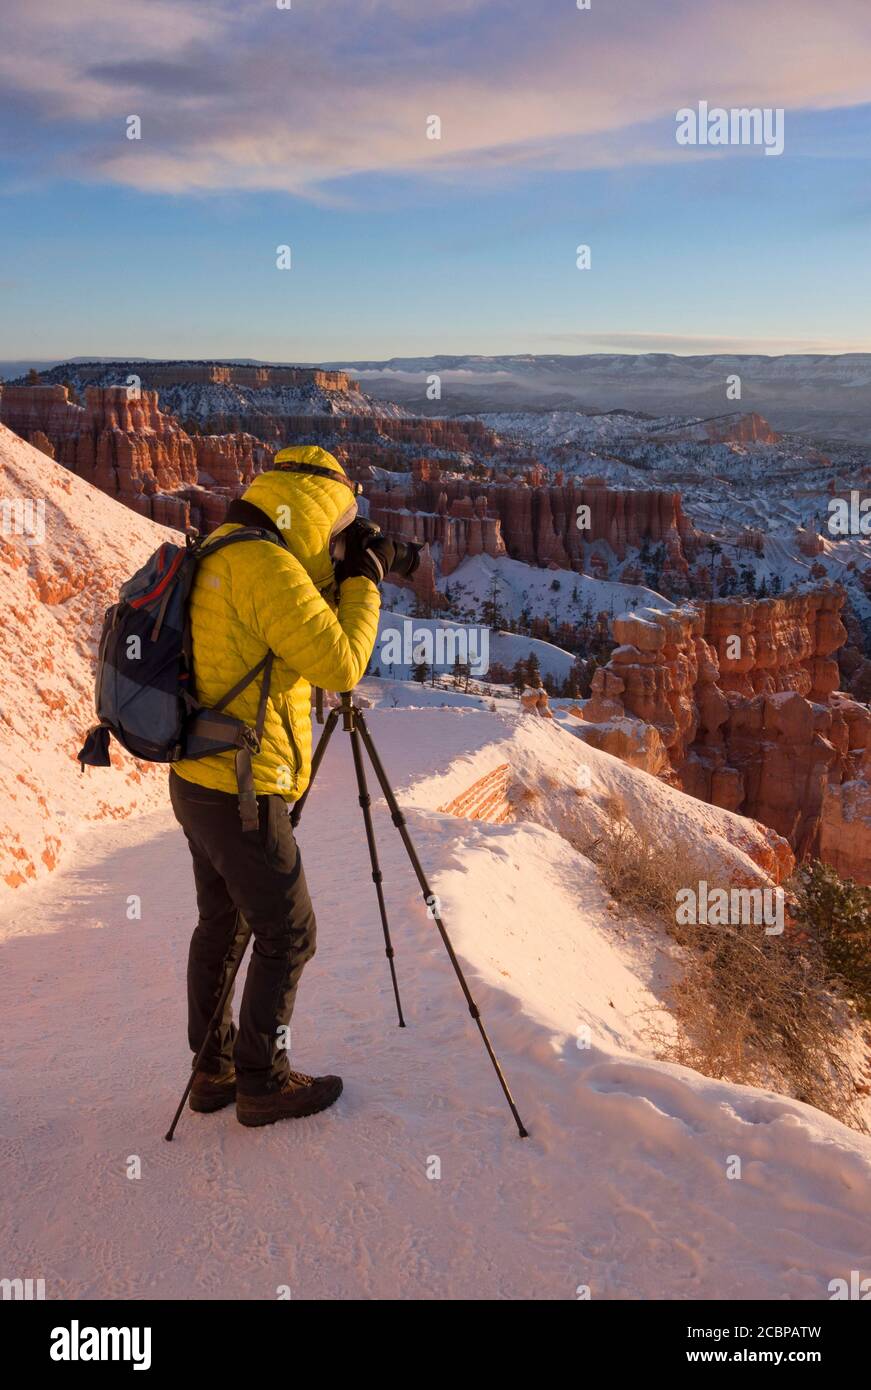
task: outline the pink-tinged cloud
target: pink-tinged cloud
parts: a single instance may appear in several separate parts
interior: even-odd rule
[[[871,3],[861,0],[596,0],[588,12],[566,0],[544,6],[524,0],[330,0],[295,0],[288,11],[258,0],[81,0],[67,11],[52,0],[18,0],[7,17],[0,71],[8,122],[17,109],[38,122],[47,143],[55,131],[77,173],[155,191],[282,190],[312,194],[342,178],[365,173],[404,173],[436,179],[504,177],[507,170],[589,168],[700,157],[674,143],[674,112],[703,98],[715,106],[780,106],[789,113],[857,105],[871,100]],[[125,122],[130,113],[142,117],[142,141],[127,141]],[[442,120],[442,139],[427,140],[426,121],[433,114]]]

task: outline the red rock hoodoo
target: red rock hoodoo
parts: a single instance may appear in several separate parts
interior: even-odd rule
[[[859,881],[871,882],[871,711],[837,690],[838,668],[834,655],[848,635],[839,615],[845,596],[838,587],[827,586],[765,600],[718,600],[661,613],[651,609],[615,618],[612,632],[619,644],[607,665],[597,671],[582,717],[597,729],[589,734],[598,747],[625,757],[627,717],[655,730],[658,738],[629,739],[635,762],[698,798],[754,818],[785,836],[799,857],[816,854]]]
[[[270,451],[251,435],[189,435],[173,416],[160,412],[156,390],[139,391],[125,386],[86,386],[84,406],[74,402],[65,386],[4,387],[0,396],[0,421],[97,488],[158,523],[183,528],[189,524],[208,531],[223,520],[229,500],[237,496],[271,457]]]
[[[667,565],[674,574],[687,574],[687,558],[695,553],[698,533],[683,514],[679,492],[619,490],[586,480],[551,486],[432,476],[432,469],[419,469],[403,484],[369,489],[374,519],[393,532],[401,525],[404,533],[442,545],[441,568],[448,575],[468,553],[507,554],[525,563],[542,566],[553,564],[582,573],[595,567],[587,549],[596,542],[607,541],[619,560],[645,540],[665,543]],[[477,517],[482,526],[451,526],[454,519],[465,522]]]

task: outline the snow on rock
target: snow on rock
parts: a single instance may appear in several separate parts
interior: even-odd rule
[[[85,732],[94,721],[94,657],[104,610],[115,599],[118,586],[164,539],[178,535],[121,506],[0,425],[0,500],[3,508],[0,565],[3,622],[0,628],[0,896],[54,869],[85,823],[113,820],[154,807],[165,798],[165,769],[138,763],[113,746],[114,771],[94,769],[82,774],[75,758]]]
[[[532,818],[546,823],[574,842],[592,842],[612,820],[614,807],[652,841],[682,847],[690,861],[733,884],[750,884],[783,880],[794,862],[786,842],[767,827],[723,809],[703,803],[584,741],[578,721],[557,704],[553,721],[518,719],[509,712],[493,714],[464,712],[465,728],[479,718],[491,734],[474,752],[454,760],[446,771],[430,770],[424,780],[408,788],[413,803],[441,810],[494,768],[507,763],[511,770],[507,793],[515,804],[515,818]]]

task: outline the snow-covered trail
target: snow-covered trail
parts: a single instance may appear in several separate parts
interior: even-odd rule
[[[184,1115],[172,1145],[162,1139],[185,1078],[184,971],[194,900],[186,847],[169,811],[111,826],[77,852],[76,864],[16,898],[0,917],[0,998],[5,1026],[2,1123],[3,1275],[44,1277],[48,1298],[275,1298],[285,1284],[294,1298],[573,1298],[582,1284],[597,1298],[826,1298],[828,1279],[871,1270],[871,1144],[808,1107],[628,1055],[616,1045],[632,1002],[631,958],[607,940],[588,863],[551,832],[532,825],[479,826],[416,810],[409,823],[532,1138],[520,1141],[399,841],[380,801],[374,809],[407,1029],[398,1030],[348,747],[338,731],[300,826],[300,841],[319,920],[319,952],[304,974],[293,1026],[293,1060],[307,1070],[337,1069],[346,1079],[343,1098],[326,1114],[255,1131],[238,1126],[232,1108],[213,1116]],[[433,767],[432,743],[408,738],[410,712],[373,712],[369,722],[388,769],[401,785]],[[443,712],[440,737],[450,758],[479,742],[484,715]],[[601,1050],[579,1050],[572,1033],[593,1003],[605,1001],[593,1031]],[[519,979],[533,956],[541,977],[526,1008]],[[726,1178],[729,1155],[742,1159],[742,1179]],[[141,920],[126,919],[131,894],[141,896]],[[141,1179],[126,1176],[133,1155],[141,1159]],[[541,1006],[551,972],[551,1017]],[[442,1177],[426,1176],[436,1157]]]

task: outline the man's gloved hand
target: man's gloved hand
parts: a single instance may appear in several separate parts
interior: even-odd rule
[[[382,582],[395,561],[396,549],[394,543],[386,537],[380,536],[370,539],[364,534],[360,534],[355,527],[350,527],[345,546],[345,553],[335,568],[336,579],[339,584],[350,577],[365,576],[378,585]],[[368,545],[362,542],[369,540]]]

